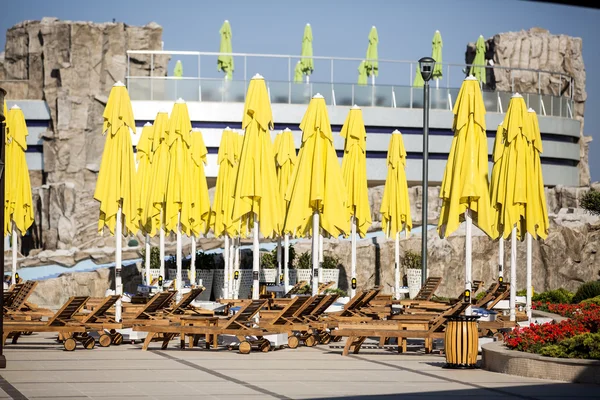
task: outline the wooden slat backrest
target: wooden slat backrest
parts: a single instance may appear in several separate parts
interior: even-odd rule
[[[507,297],[509,296],[510,288],[510,284],[506,282],[503,282],[499,284],[497,289],[494,293],[494,297],[485,305],[488,310],[491,309],[498,304],[499,301],[503,300]]]
[[[270,324],[273,325],[285,325],[290,323],[290,318],[292,318],[297,311],[301,308],[304,303],[308,301],[309,297],[301,297],[297,296],[299,297],[292,298],[286,305],[274,318]]]
[[[167,302],[171,300],[175,293],[176,292],[170,292],[160,292],[154,295],[144,307],[140,310],[137,313],[134,317],[134,319],[149,319],[151,315],[155,314],[159,310],[164,307]]]
[[[361,290],[355,294],[343,308],[341,315],[344,316],[352,315],[353,313],[360,305],[365,296],[370,292],[366,290]]]
[[[85,304],[89,298],[88,296],[74,296],[69,299],[61,308],[57,313],[49,319],[47,325],[50,326],[62,326],[69,322],[73,321],[73,317]]]
[[[446,321],[446,317],[459,315],[466,310],[466,309],[470,304],[467,302],[458,302],[445,311],[437,315],[432,321],[430,326],[429,331],[434,332],[439,331],[440,329]]]
[[[192,288],[189,292],[185,294],[179,302],[173,309],[170,314],[183,314],[193,301],[204,291],[204,287],[198,287],[196,288]]]
[[[106,312],[117,302],[121,295],[111,295],[104,298],[100,304],[95,308],[95,310],[86,316],[83,321],[85,323],[93,323],[97,322],[101,318],[106,317]]]
[[[426,301],[430,300],[441,283],[442,277],[428,277],[425,283],[417,294],[413,300],[420,301]]]
[[[319,294],[320,295],[311,296],[297,312],[294,317],[300,320],[308,316],[326,299],[327,295]]]
[[[357,306],[356,309],[360,310],[361,307],[365,307],[369,305],[370,302],[378,296],[381,289],[379,288],[375,288],[366,292],[365,296],[363,297]]]
[[[9,308],[13,310],[18,310],[25,305],[26,301],[33,292],[38,282],[29,280],[23,283],[20,289],[16,295],[12,298],[12,302]]]
[[[5,298],[4,307],[10,308],[16,296],[18,296],[24,285],[24,283],[17,283],[19,284],[12,285],[8,292],[9,293],[8,298]]]
[[[285,297],[289,297],[294,294],[297,294],[303,287],[307,285],[307,282],[305,281],[301,281],[297,283],[285,294],[284,298]]]
[[[496,292],[500,286],[500,282],[494,282],[494,283],[490,285],[490,286],[485,293],[485,295],[479,300],[475,302],[475,306],[478,307],[482,307],[491,300],[495,297]]]
[[[330,295],[328,295],[328,297],[322,301],[320,305],[314,309],[314,311],[310,313],[310,317],[314,319],[319,317],[320,316],[336,301],[339,296],[340,295],[334,294]]]
[[[331,281],[327,282],[324,282],[319,284],[318,289],[318,294],[320,294],[324,292],[326,290],[334,286],[335,282]]]
[[[253,300],[245,304],[237,313],[227,320],[226,324],[221,328],[226,329],[235,329],[239,327],[245,327],[247,324],[252,322],[251,320],[264,306],[267,302],[267,300],[262,299],[260,300]]]

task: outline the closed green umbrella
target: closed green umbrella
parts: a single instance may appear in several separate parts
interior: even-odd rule
[[[313,39],[312,30],[310,24],[306,24],[305,28],[302,42],[301,61],[301,69],[302,73],[306,76],[307,84],[309,81],[309,75],[311,75],[314,69],[313,52],[312,43]]]
[[[358,85],[367,85],[367,72],[366,63],[363,59],[359,65],[358,70],[359,75],[358,76]]]
[[[218,56],[217,65],[218,63],[218,71],[222,71],[226,73],[226,79],[232,79],[232,74],[234,70],[234,64],[233,57],[228,53],[232,53],[232,46],[231,39],[232,35],[231,28],[229,21],[225,20],[219,32],[221,36],[220,46],[220,50],[221,55]]]
[[[442,68],[442,50],[443,44],[441,34],[437,29],[432,40],[432,57],[436,62],[433,70],[432,77],[436,81],[436,85],[443,75]]]
[[[181,60],[177,60],[176,64],[174,68],[174,77],[181,78],[183,75],[183,69]]]
[[[415,77],[413,83],[413,87],[423,87],[424,85],[424,81],[420,72],[419,65],[417,62],[416,66],[416,70]]]
[[[294,71],[294,82],[297,83],[302,83],[303,78],[302,64],[300,60],[299,60],[296,65]]]
[[[372,78],[372,84],[374,84],[374,77],[378,75],[378,38],[378,34],[375,26],[372,26],[371,30],[368,37],[369,43],[366,54],[366,63],[365,63],[367,75]]]
[[[486,45],[484,37],[480,35],[476,43],[476,53],[470,69],[470,75],[474,75],[481,84],[486,84],[486,76],[485,59]]]

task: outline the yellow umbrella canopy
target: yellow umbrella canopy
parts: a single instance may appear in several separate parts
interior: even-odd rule
[[[233,194],[238,161],[237,156],[239,135],[227,128],[222,133],[221,141],[219,146],[217,163],[219,165],[213,202],[211,223],[216,237],[220,237],[226,235],[233,236],[238,233],[231,217],[233,208]]]
[[[346,209],[347,196],[339,163],[333,144],[333,138],[325,101],[322,95],[318,94],[313,97],[301,122],[300,127],[303,133],[301,146],[298,156],[298,163],[292,175],[285,197],[288,204],[288,210],[285,225],[285,232],[297,232],[299,236],[312,235],[312,216],[315,211],[319,213],[320,227],[333,237],[349,233],[349,221]]]
[[[234,195],[233,213],[232,217],[234,221],[243,221],[243,217],[258,217],[260,232],[264,237],[272,237],[281,231],[283,217],[276,186],[277,182],[272,145],[269,131],[273,129],[273,120],[270,101],[268,95],[264,78],[257,74],[250,81],[243,114],[242,127],[245,131],[240,157],[238,172],[235,184]]]
[[[387,165],[388,169],[380,211],[382,218],[382,230],[388,237],[395,238],[397,233],[404,229],[409,233],[412,228],[412,222],[410,210],[410,206],[405,168],[406,168],[406,158],[407,154],[404,145],[401,133],[396,130],[391,136],[390,142],[387,155]]]
[[[531,156],[531,168],[528,175],[529,182],[527,195],[526,218],[526,228],[533,238],[540,238],[544,239],[548,237],[549,224],[545,192],[540,156],[543,151],[542,142],[537,115],[533,109],[529,109],[526,118],[526,128],[530,133],[531,142],[532,144],[530,148]]]
[[[363,238],[366,234],[368,229],[372,223],[368,192],[366,170],[366,131],[362,114],[362,110],[358,106],[353,106],[350,110],[342,127],[340,134],[345,140],[343,160],[342,161],[342,174],[347,192],[347,209],[350,215],[354,217],[356,222],[357,233]]]
[[[195,184],[192,196],[194,203],[192,210],[192,232],[194,236],[207,233],[209,227],[210,211],[210,202],[207,183],[205,173],[205,166],[207,162],[207,149],[204,142],[201,131],[192,130],[191,141],[192,172],[191,179]]]
[[[276,172],[277,172],[278,191],[281,201],[282,211],[282,215],[285,215],[286,208],[285,195],[297,161],[297,157],[293,134],[292,131],[287,128],[277,135],[274,143]]]
[[[26,160],[25,152],[27,148],[26,137],[28,136],[28,132],[23,112],[18,106],[13,106],[10,111],[6,113],[5,164],[6,181],[5,182],[5,223],[4,232],[5,236],[12,232],[12,222],[23,236],[34,221],[33,212],[33,206],[29,172]]]
[[[151,164],[152,160],[152,145],[154,129],[151,123],[148,122],[143,126],[140,138],[136,147],[137,168],[136,179],[136,192],[139,197],[137,203],[141,231],[145,234],[149,234],[152,229],[152,224],[151,211],[148,207],[152,205],[145,200],[149,198],[152,188]]]
[[[197,183],[192,180],[191,135],[192,129],[187,104],[180,98],[174,104],[169,121],[168,129],[169,161],[166,195],[165,220],[167,231],[176,232],[179,218],[182,232],[189,236],[192,234],[192,208],[194,204],[193,195]]]
[[[138,222],[137,197],[135,191],[135,165],[130,130],[135,129],[135,121],[133,115],[130,98],[126,88],[121,82],[117,82],[112,88],[103,115],[104,120],[103,131],[106,137],[94,198],[100,202],[100,214],[98,228],[100,233],[105,225],[114,235],[118,208],[122,208],[123,217],[122,222],[129,232],[135,233],[139,227]]]
[[[147,201],[147,207],[151,225],[149,233],[153,237],[158,230],[165,226],[165,214],[167,181],[168,179],[170,158],[168,140],[168,131],[169,117],[167,111],[159,111],[156,116],[153,125],[153,139],[151,142],[152,146],[151,173],[151,189],[148,194],[147,198],[141,198],[142,201]],[[161,212],[163,213],[161,220]]]
[[[505,147],[506,132],[501,122],[497,127],[496,136],[494,141],[493,154],[493,165],[489,188],[490,190],[490,198],[492,207],[492,211],[494,214],[492,221],[492,228],[499,237],[502,233],[502,228],[500,225],[500,216],[501,206],[498,202],[502,195],[499,191],[501,190],[500,183],[502,160],[506,146]]]
[[[469,209],[474,223],[491,238],[496,237],[492,228],[492,213],[490,205],[488,177],[488,156],[485,117],[485,107],[478,81],[471,76],[464,80],[460,90],[453,110],[454,116],[453,128],[454,136],[445,170],[440,193],[442,205],[438,226],[438,232],[441,237],[447,237],[455,231],[464,217],[465,212]]]

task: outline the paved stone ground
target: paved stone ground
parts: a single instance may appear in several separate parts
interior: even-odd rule
[[[156,343],[149,352],[140,351],[140,345],[126,344],[90,350],[79,348],[73,352],[66,352],[52,338],[51,334],[39,334],[21,339],[17,345],[8,344],[5,348],[8,369],[0,371],[0,398],[31,399],[226,399],[356,399],[362,400],[455,398],[460,399],[547,399],[600,398],[600,386],[574,384],[517,377],[480,370],[452,370],[443,368],[446,359],[440,355],[425,355],[418,351],[400,355],[393,349],[374,348],[361,350],[359,355],[342,358],[340,343],[329,346],[322,345],[312,348],[284,349],[265,353],[239,354],[235,351],[194,349],[182,351],[177,348],[178,341],[173,341],[170,348],[162,352]]]

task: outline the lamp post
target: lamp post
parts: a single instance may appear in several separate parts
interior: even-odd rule
[[[7,92],[2,88],[0,88],[0,166],[0,204],[5,204],[5,162],[5,122],[6,117],[4,114],[4,98]],[[4,262],[0,262],[0,275],[2,279],[0,290],[1,297],[0,298],[0,304],[3,309],[4,287]],[[6,359],[3,351],[4,345],[4,341],[0,339],[0,368],[6,368]],[[0,318],[0,337],[4,338],[3,318]],[[4,218],[4,213],[0,211],[0,225],[4,226],[5,223]],[[0,242],[0,254],[4,255],[4,238]]]
[[[430,57],[424,57],[418,60],[419,66],[419,70],[424,82],[423,120],[423,142],[422,187],[422,248],[421,252],[422,260],[422,284],[425,284],[427,277],[427,230],[428,190],[428,142],[429,120],[429,82],[432,77],[435,64],[435,60]]]

